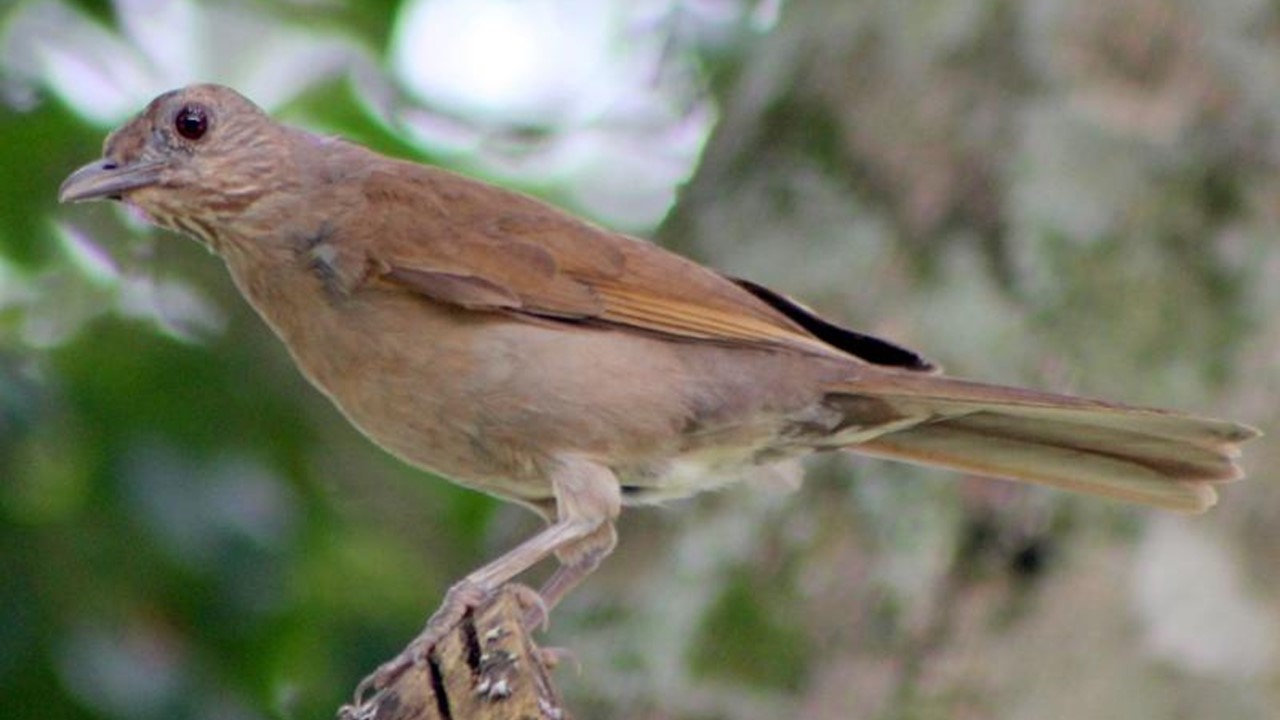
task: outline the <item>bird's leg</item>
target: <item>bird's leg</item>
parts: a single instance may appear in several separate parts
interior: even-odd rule
[[[403,672],[426,659],[434,647],[472,610],[481,604],[504,584],[553,553],[559,555],[564,563],[536,596],[528,599],[528,617],[537,622],[543,622],[551,607],[595,568],[612,549],[616,539],[613,523],[620,510],[620,487],[609,468],[572,457],[559,462],[551,478],[556,500],[557,521],[492,562],[471,573],[450,588],[441,607],[431,617],[422,631],[399,655],[382,665],[356,687],[356,704],[390,684]]]
[[[584,538],[558,550],[556,554],[561,564],[537,592],[539,602],[530,605],[526,610],[524,621],[527,627],[537,627],[546,623],[551,610],[580,583],[596,569],[615,547],[617,540],[617,533],[612,523],[606,523]]]

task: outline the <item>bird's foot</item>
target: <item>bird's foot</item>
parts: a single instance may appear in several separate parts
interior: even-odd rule
[[[421,632],[395,657],[381,665],[357,685],[353,704],[342,707],[338,716],[344,720],[356,720],[361,717],[360,708],[365,707],[370,699],[383,689],[389,686],[406,671],[427,661],[432,651],[464,618],[470,612],[485,603],[490,593],[474,583],[464,580],[450,587],[441,606],[430,618]]]
[[[530,631],[546,631],[549,626],[550,609],[541,594],[530,587],[513,583],[509,587],[516,591],[518,601],[523,611],[522,623]]]

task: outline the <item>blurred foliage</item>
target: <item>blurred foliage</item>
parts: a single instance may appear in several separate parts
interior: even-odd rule
[[[297,376],[276,344],[243,306],[212,258],[192,243],[148,230],[140,243],[138,226],[109,207],[57,208],[56,188],[70,170],[96,157],[107,129],[83,118],[38,80],[0,65],[0,83],[12,102],[0,103],[0,161],[8,168],[0,197],[0,572],[0,715],[6,718],[329,717],[358,679],[409,637],[450,582],[494,548],[486,543],[491,502],[441,482],[428,482],[367,446]],[[285,112],[290,118],[403,156],[426,157],[359,102],[342,76],[300,90]],[[398,3],[259,3],[277,23],[338,29],[377,52],[386,45]],[[166,298],[188,298],[216,320],[190,327],[164,309]],[[137,11],[136,4],[70,3],[106,28],[118,27],[118,10]],[[335,494],[354,507],[390,509],[407,500],[414,510],[383,526],[387,513],[337,512]],[[37,4],[20,2],[0,9],[0,34],[6,23]]]
[[[703,637],[697,644],[698,651],[690,661],[693,671],[713,679],[742,682],[758,689],[775,689],[794,692],[802,688],[808,669],[806,661],[809,656],[805,634],[785,616],[774,618],[765,614],[768,607],[787,607],[787,598],[761,603],[761,593],[786,589],[786,584],[775,584],[770,587],[758,587],[760,580],[741,575],[727,580],[721,595],[710,608],[702,629]]]
[[[95,141],[95,132],[62,104],[49,97],[29,112],[15,112],[7,108],[0,108],[0,162],[16,171],[0,198],[0,245],[7,260],[31,269],[47,260],[55,247],[50,219],[56,207],[56,193],[50,193],[48,188],[56,188],[64,176],[63,168],[74,165],[80,158],[91,157],[100,150],[100,140]],[[41,158],[41,163],[32,162],[32,158]]]
[[[280,116],[291,120],[295,118],[305,121],[317,131],[335,133],[378,151],[392,156],[426,162],[434,160],[421,146],[409,141],[363,107],[349,79],[337,78],[308,88],[281,110]]]
[[[633,3],[635,31],[663,36],[648,92],[677,107],[665,133],[624,135],[657,120],[621,97],[623,111],[567,126],[485,118],[465,143],[430,143],[416,117],[464,126],[467,121],[404,88],[386,57],[407,0],[192,0],[179,6],[243,16],[341,46],[340,62],[286,65],[284,46],[234,81],[275,87],[280,117],[406,158],[461,166],[574,206],[575,184],[626,190],[636,177],[573,177],[556,158],[597,154],[571,142],[617,130],[632,157],[652,158],[704,109],[717,121],[657,235],[680,250],[806,298],[861,327],[906,341],[964,374],[1238,415],[1267,426],[1275,417],[1279,253],[1275,249],[1280,76],[1276,9],[1239,0],[1210,11],[1176,0],[912,3],[714,0]],[[531,516],[400,465],[363,440],[306,384],[206,251],[107,206],[57,207],[56,187],[70,170],[96,157],[109,125],[78,103],[53,58],[84,52],[68,18],[88,23],[132,51],[142,41],[126,14],[158,10],[144,1],[10,0],[0,13],[0,209],[0,718],[328,718],[358,679],[409,640],[449,583],[535,528]],[[900,466],[830,460],[791,498],[754,486],[624,518],[617,556],[558,612],[550,642],[572,648],[584,671],[560,675],[581,718],[1164,717],[1263,717],[1276,706],[1280,579],[1271,550],[1280,542],[1280,493],[1262,481],[1231,489],[1221,511],[1193,526],[1157,521],[1164,543],[1150,546],[1144,518],[1097,503],[976,481],[950,482]],[[1237,621],[1131,609],[1166,579]],[[135,91],[131,57],[101,69],[82,56],[89,98]],[[16,55],[9,31],[32,13],[48,13],[40,58]],[[241,37],[193,39],[192,59],[230,67]],[[1277,458],[1259,446],[1251,467],[1261,481]],[[1171,624],[1200,628],[1190,642],[1161,633]]]

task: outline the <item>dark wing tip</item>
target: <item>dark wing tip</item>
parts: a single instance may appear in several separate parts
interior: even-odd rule
[[[871,364],[921,372],[936,372],[939,368],[926,358],[906,348],[876,337],[856,332],[831,323],[794,301],[761,285],[739,278],[729,278],[735,283],[800,326],[816,338],[840,350]]]

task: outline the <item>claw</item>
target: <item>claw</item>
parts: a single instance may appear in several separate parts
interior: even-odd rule
[[[547,604],[541,594],[529,587],[512,583],[511,587],[517,591],[517,599],[524,610],[524,614],[522,620],[525,627],[532,631],[546,632],[549,628],[550,612]]]
[[[375,671],[360,681],[356,688],[352,704],[343,706],[339,713],[340,720],[362,720],[371,715],[370,701],[381,691],[390,685],[407,670],[425,663],[433,650],[462,620],[467,614],[483,604],[488,598],[490,593],[474,583],[463,580],[449,589],[440,608],[430,617],[423,629],[397,656],[379,666]]]

